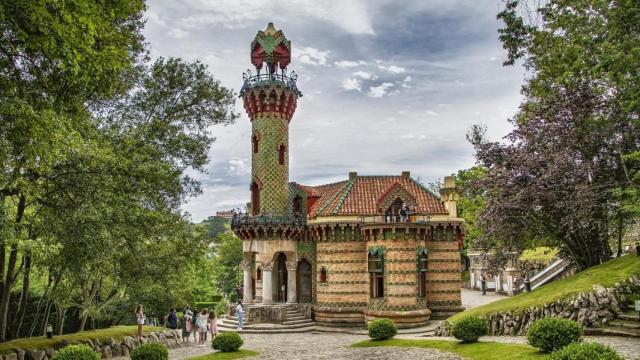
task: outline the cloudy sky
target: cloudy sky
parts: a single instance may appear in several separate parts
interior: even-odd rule
[[[298,86],[304,95],[299,101],[296,113],[290,125],[290,180],[307,185],[316,185],[345,179],[350,170],[365,175],[399,174],[410,169],[412,176],[431,182],[474,164],[473,150],[464,137],[472,124],[486,124],[491,138],[500,139],[509,129],[507,119],[513,115],[521,98],[519,91],[524,75],[521,67],[502,67],[505,54],[498,40],[497,30],[502,24],[495,18],[502,5],[501,0],[404,0],[400,1],[326,0],[251,1],[247,0],[149,0],[145,34],[153,56],[200,59],[223,85],[238,91],[242,82],[242,72],[250,67],[249,45],[256,33],[272,21],[292,42],[293,59],[289,69],[299,73]],[[243,206],[249,200],[250,152],[250,123],[238,99],[237,110],[242,115],[235,124],[214,129],[217,139],[211,149],[207,174],[196,175],[203,183],[203,194],[191,199],[183,208],[197,222],[220,211]]]

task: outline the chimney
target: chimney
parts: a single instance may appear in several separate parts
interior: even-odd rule
[[[349,180],[352,180],[356,178],[357,176],[357,172],[353,171],[349,172]]]
[[[402,171],[401,176],[404,178],[410,178],[410,171]]]
[[[444,176],[444,183],[441,192],[443,204],[449,213],[449,217],[456,218],[458,217],[457,210],[457,202],[459,199],[459,195],[456,188],[455,181],[455,176]]]

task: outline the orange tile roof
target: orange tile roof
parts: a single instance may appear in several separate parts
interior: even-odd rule
[[[309,217],[339,215],[374,215],[381,214],[378,208],[379,201],[395,187],[401,187],[416,199],[416,213],[421,214],[448,214],[439,197],[409,177],[401,176],[356,176],[352,179],[330,184],[318,186],[307,186],[295,184],[310,196],[319,196],[309,213]]]

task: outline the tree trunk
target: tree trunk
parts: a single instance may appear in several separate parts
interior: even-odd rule
[[[10,249],[8,265],[7,267],[2,290],[0,297],[0,342],[3,342],[7,340],[7,331],[8,313],[11,290],[14,280],[14,273],[18,255],[18,250],[17,245],[12,245]],[[17,237],[20,235],[19,225],[22,219],[26,205],[26,198],[24,195],[20,195],[16,213],[16,217],[15,226],[16,226],[15,233]],[[4,252],[4,247],[1,252]]]
[[[65,316],[67,311],[67,308],[60,306],[56,305],[56,326],[55,333],[58,335],[62,335],[63,331],[64,323]]]
[[[623,256],[622,255],[622,249],[623,229],[623,219],[622,214],[619,214],[618,219],[618,238],[617,257]]]
[[[12,322],[11,331],[12,338],[16,338],[20,337],[20,331],[27,306],[29,286],[30,286],[30,276],[31,260],[29,251],[25,251],[23,255],[24,270],[23,271],[23,281],[21,294],[16,313]]]
[[[47,326],[49,323],[49,319],[51,307],[51,301],[48,300],[43,319],[42,323],[41,334],[39,334],[43,336],[46,335],[46,330]]]

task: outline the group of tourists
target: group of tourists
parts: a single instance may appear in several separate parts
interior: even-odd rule
[[[408,207],[406,203],[403,202],[399,208],[395,211],[390,206],[385,212],[385,222],[389,223],[390,222],[399,222],[404,223],[408,222],[411,214],[415,214],[415,207],[413,211]]]
[[[193,333],[194,342],[196,342],[201,346],[205,346],[209,333],[212,338],[218,334],[215,311],[210,311],[206,308],[199,311],[193,311],[189,305],[186,305],[182,317],[182,341],[186,343],[190,342],[191,333]],[[175,316],[175,323],[171,323],[167,317],[169,328],[177,329],[178,325],[177,316]],[[175,314],[175,309],[170,309],[172,310],[170,314]]]

